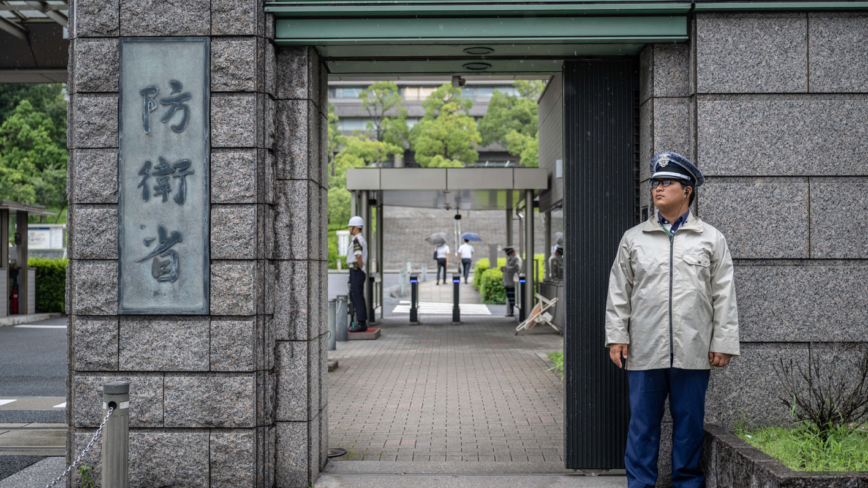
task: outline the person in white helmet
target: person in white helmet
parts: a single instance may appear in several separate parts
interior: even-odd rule
[[[363,218],[354,215],[349,221],[348,225],[352,239],[347,255],[347,264],[350,271],[350,296],[355,316],[355,326],[349,329],[352,332],[363,332],[367,330],[366,322],[367,318],[367,311],[364,296],[364,287],[366,280],[365,262],[367,262],[368,246],[361,232],[364,225]]]

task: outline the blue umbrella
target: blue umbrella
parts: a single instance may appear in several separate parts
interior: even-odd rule
[[[461,238],[465,240],[472,241],[482,241],[482,239],[475,233],[470,232],[466,232],[461,235]]]

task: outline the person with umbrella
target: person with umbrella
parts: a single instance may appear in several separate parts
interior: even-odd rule
[[[478,234],[468,232],[461,235],[465,242],[463,243],[458,250],[462,265],[465,284],[467,284],[469,272],[471,265],[474,248],[469,243],[469,241],[481,241]]]
[[[447,274],[447,270],[450,250],[446,243],[448,237],[444,232],[432,234],[429,238],[425,239],[430,243],[436,245],[434,256],[437,261],[438,267],[437,272],[436,285],[440,285],[440,271],[443,270],[443,284],[446,284]]]

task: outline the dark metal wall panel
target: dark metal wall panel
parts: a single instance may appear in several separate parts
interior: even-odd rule
[[[623,469],[629,409],[626,372],[619,370],[610,362],[605,344],[604,317],[609,274],[622,234],[635,224],[635,108],[638,85],[638,63],[631,59],[626,61],[585,61],[567,62],[564,66],[564,213],[566,252],[566,316],[565,349],[566,356],[565,465],[571,469]]]

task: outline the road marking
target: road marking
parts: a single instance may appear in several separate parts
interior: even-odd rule
[[[427,302],[419,302],[418,314],[439,315],[451,315],[452,311],[453,305],[449,303]],[[461,315],[491,315],[491,312],[486,305],[480,304],[460,304]],[[410,308],[410,302],[403,300],[394,308],[392,313],[399,314],[409,314]]]
[[[56,405],[52,408],[66,408],[67,403],[65,402],[62,403],[58,405]]]
[[[11,403],[16,401],[16,399],[8,399],[4,400],[0,399],[0,406],[10,403]]]
[[[68,327],[65,325],[19,325],[14,327],[19,328],[27,328],[48,329],[65,329]]]

